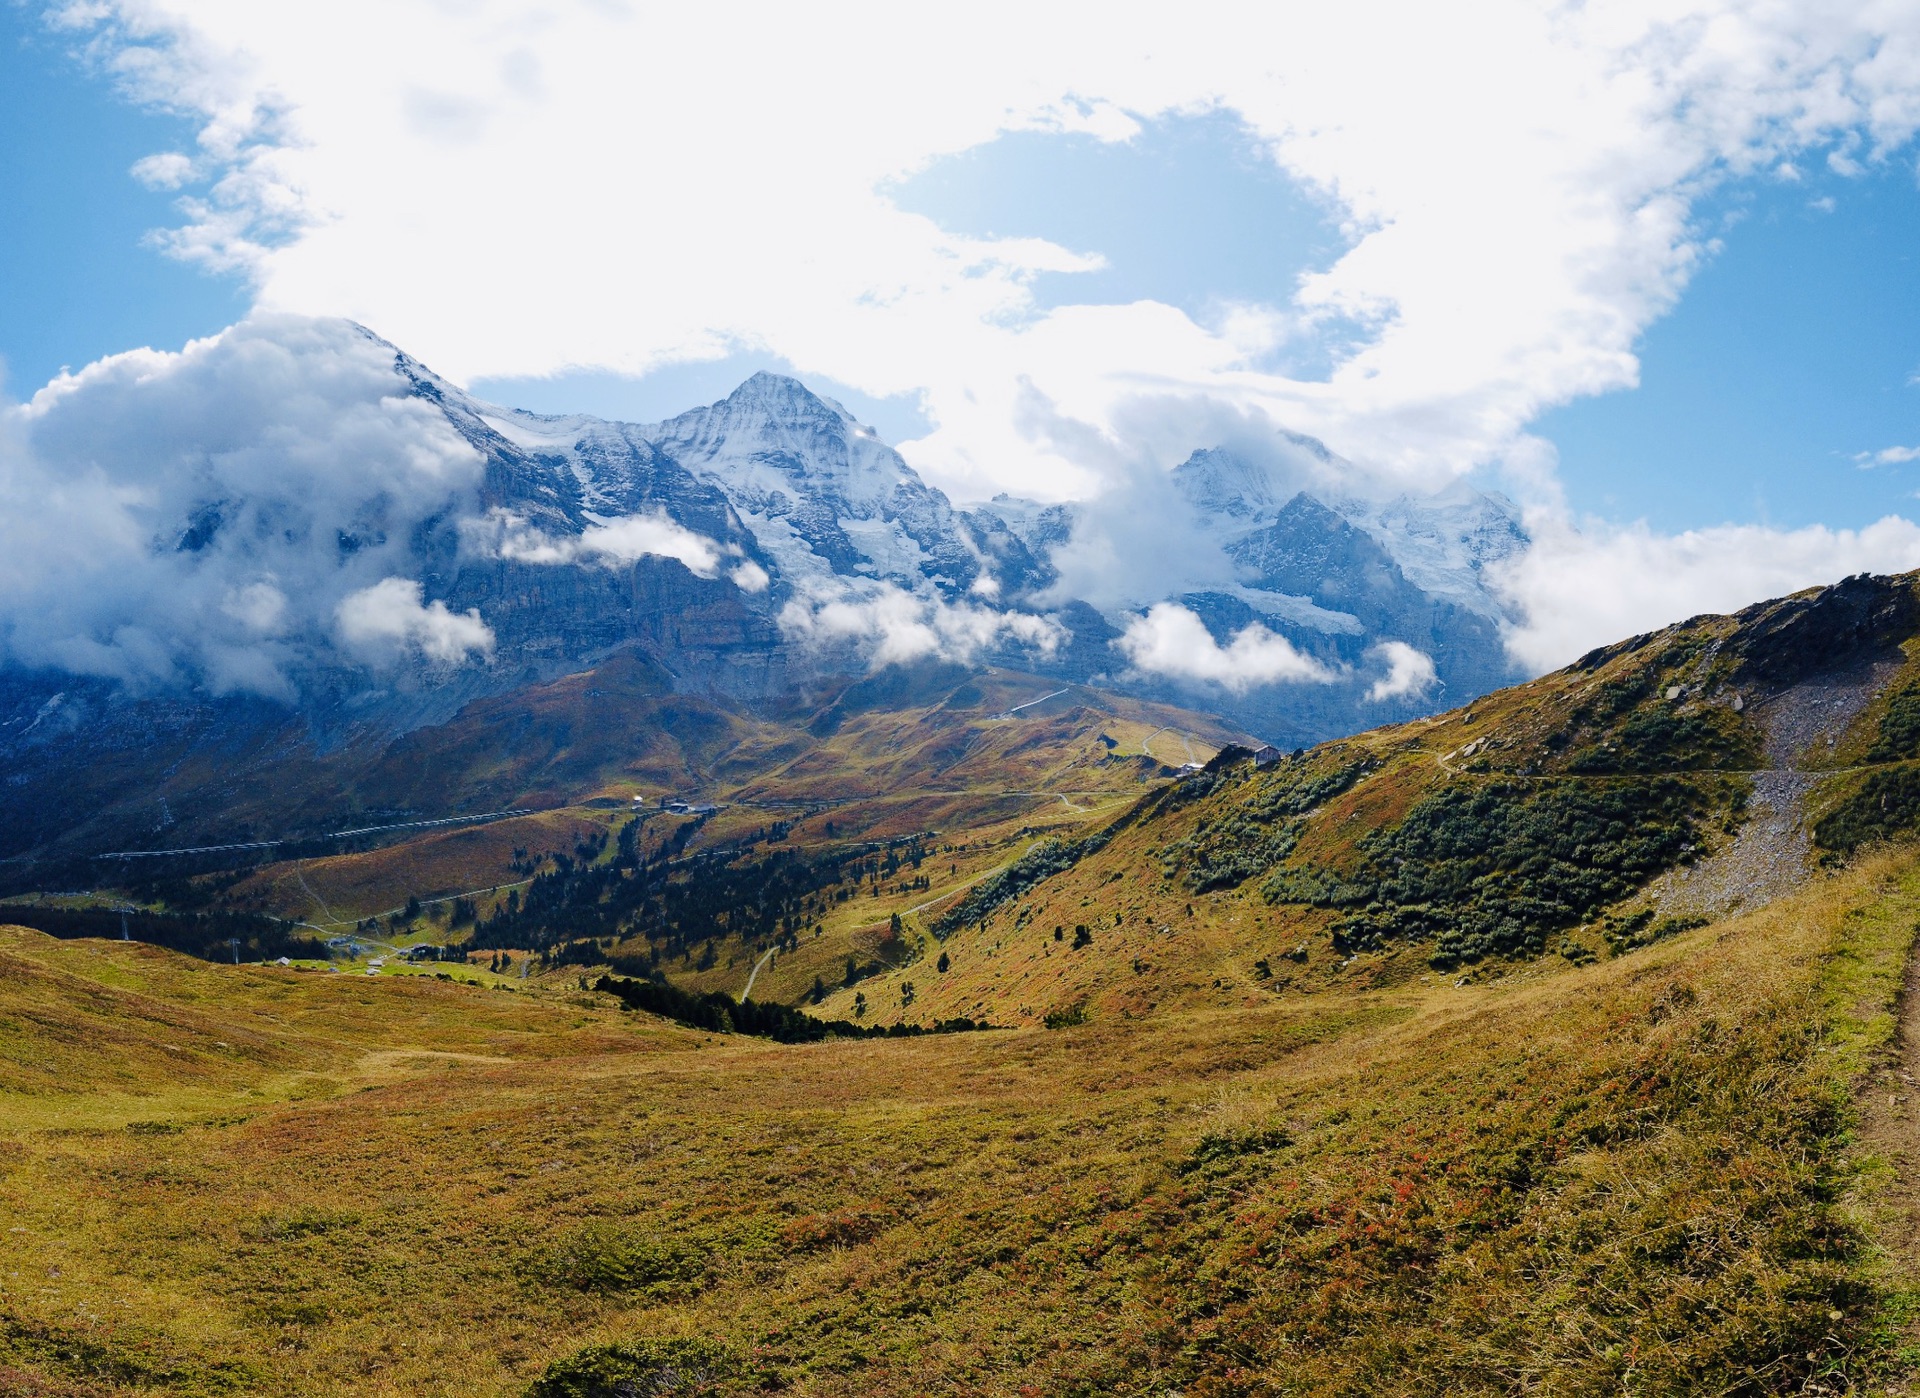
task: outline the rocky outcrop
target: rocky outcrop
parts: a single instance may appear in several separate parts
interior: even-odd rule
[[[418,583],[415,618],[434,615],[487,638],[440,662],[417,645],[406,664],[367,657],[339,638],[333,597],[311,610],[307,633],[273,632],[278,700],[119,691],[110,683],[48,673],[0,673],[5,770],[53,792],[81,754],[148,748],[183,763],[308,743],[317,749],[444,724],[465,708],[630,652],[679,691],[729,705],[782,703],[890,654],[860,628],[916,628],[940,642],[922,661],[996,662],[1220,712],[1271,740],[1293,746],[1465,700],[1509,678],[1499,636],[1500,607],[1481,570],[1525,544],[1509,505],[1462,487],[1429,500],[1358,501],[1333,489],[1353,473],[1317,441],[1280,433],[1268,461],[1225,449],[1200,452],[1172,473],[1173,506],[1149,528],[1168,555],[1198,559],[1190,577],[1153,561],[1091,601],[1063,582],[1062,560],[1101,526],[1087,508],[1003,498],[961,510],[844,408],[790,378],[759,373],[721,401],[652,425],[534,414],[481,402],[362,330],[332,325],[371,364],[365,409],[443,418],[478,464],[400,501],[377,479],[316,525],[293,487],[275,492],[271,470],[237,495],[223,487],[170,508],[155,543],[215,577],[224,563],[270,578],[276,565],[247,558],[248,540],[283,540],[312,578],[353,577],[354,595]],[[1183,605],[1222,647],[1255,626],[1282,637],[1325,669],[1315,682],[1231,686],[1134,667],[1120,642],[1151,606]],[[1384,644],[1407,646],[1435,668],[1431,681],[1378,695]]]

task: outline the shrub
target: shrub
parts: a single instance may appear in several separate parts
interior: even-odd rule
[[[1080,1001],[1067,1006],[1054,1009],[1046,1014],[1043,1021],[1045,1029],[1053,1030],[1077,1026],[1085,1023],[1087,1018],[1085,1001]]]
[[[1707,919],[1696,916],[1670,916],[1657,919],[1651,909],[1643,909],[1630,915],[1606,918],[1601,929],[1610,948],[1617,955],[1652,944],[1673,935],[1707,925]]]
[[[1749,769],[1759,765],[1759,747],[1752,727],[1726,707],[1712,707],[1679,714],[1665,701],[1658,701],[1631,714],[1619,727],[1608,730],[1576,753],[1567,765],[1570,772],[1591,774],[1656,772],[1708,769]]]
[[[1398,938],[1434,937],[1436,966],[1498,953],[1541,952],[1547,933],[1579,924],[1685,857],[1698,838],[1697,821],[1709,804],[1700,789],[1678,778],[1663,777],[1619,782],[1553,781],[1442,788],[1417,803],[1398,827],[1370,835],[1361,842],[1362,868],[1342,875],[1312,867],[1279,869],[1262,889],[1269,901],[1354,908],[1335,928],[1335,948],[1344,952]]]
[[[622,1343],[592,1346],[553,1363],[526,1391],[526,1398],[657,1398],[664,1395],[720,1394],[726,1391],[725,1380],[738,1376],[742,1368],[731,1350],[721,1344],[699,1339],[641,1339]]]
[[[553,1248],[535,1258],[526,1270],[537,1281],[587,1292],[645,1292],[661,1297],[695,1290],[704,1273],[706,1260],[703,1253],[670,1239],[661,1239],[632,1227],[595,1223],[579,1228]]]
[[[1249,779],[1246,796],[1240,804],[1201,824],[1189,838],[1169,844],[1160,855],[1167,874],[1180,873],[1188,887],[1197,894],[1236,886],[1281,864],[1292,852],[1301,832],[1300,818],[1350,788],[1376,765],[1370,758],[1296,769],[1289,767]]]
[[[810,1214],[794,1219],[781,1230],[781,1241],[789,1253],[809,1253],[837,1247],[851,1247],[867,1241],[876,1236],[895,1220],[893,1214],[866,1210],[852,1210],[829,1214]]]
[[[1890,762],[1920,756],[1920,685],[1910,684],[1891,697],[1881,720],[1875,741],[1866,754],[1867,762]]]
[[[1920,770],[1904,767],[1870,773],[1854,794],[1820,819],[1814,826],[1814,838],[1823,848],[1849,854],[1861,845],[1911,833],[1920,822]]]

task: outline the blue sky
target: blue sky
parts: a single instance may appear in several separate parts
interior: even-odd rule
[[[77,368],[103,355],[147,344],[170,348],[223,327],[244,314],[249,297],[235,278],[212,278],[142,245],[147,231],[176,221],[171,195],[152,193],[128,175],[130,165],[155,150],[191,141],[193,122],[131,107],[10,4],[0,6],[0,353],[8,370],[2,387],[9,396],[25,397],[67,365]]]
[[[1853,525],[1912,508],[1920,462],[1861,469],[1856,458],[1920,441],[1920,193],[1909,153],[1859,177],[1819,174],[1793,183],[1769,179],[1728,190],[1702,210],[1702,223],[1720,231],[1721,248],[1694,278],[1677,309],[1649,329],[1640,347],[1641,387],[1580,401],[1544,415],[1535,426],[1559,447],[1566,487],[1575,506],[1604,516],[1646,516],[1656,527],[1677,529],[1727,518],[1794,527],[1817,521]]]
[[[1356,489],[1432,490],[1460,478],[1507,487],[1528,505],[1532,546],[1501,578],[1516,656],[1545,667],[1619,636],[1856,572],[1920,568],[1920,423],[1915,412],[1920,54],[1906,0],[1690,0],[1682,25],[1662,6],[1572,6],[1505,0],[1449,9],[1407,0],[1287,7],[1236,0],[1181,11],[1009,0],[877,11],[856,22],[834,6],[770,8],[745,26],[725,7],[376,0],[245,6],[214,0],[7,0],[0,5],[0,345],[16,397],[65,366],[144,344],[173,348],[258,306],[291,316],[353,319],[496,401],[647,421],[717,398],[755,369],[793,370],[893,438],[924,479],[966,504],[1005,490],[1043,500],[1101,500],[1120,512],[1187,453],[1275,424],[1316,436],[1366,469]],[[136,111],[62,48],[85,45],[101,67],[138,72],[166,112]],[[129,167],[155,155],[151,170],[190,170],[199,202],[142,189]],[[239,276],[209,277],[152,247],[154,230]]]
[[[1035,279],[1036,310],[1071,304],[1121,304],[1150,297],[1179,307],[1197,319],[1209,319],[1224,301],[1283,303],[1290,299],[1301,270],[1328,268],[1348,246],[1335,209],[1288,178],[1266,157],[1244,125],[1227,112],[1172,116],[1146,124],[1131,141],[1112,142],[1081,132],[1015,131],[971,150],[934,161],[925,169],[886,188],[896,204],[956,232],[981,237],[1042,237],[1078,252],[1100,253],[1110,265],[1096,272],[1044,273]]]
[[[1912,506],[1920,461],[1861,467],[1859,460],[1888,448],[1920,446],[1920,196],[1909,152],[1849,179],[1820,168],[1796,183],[1770,177],[1725,188],[1695,211],[1720,242],[1674,310],[1643,334],[1641,384],[1546,412],[1532,427],[1558,447],[1564,488],[1576,511],[1673,530],[1729,521],[1854,526]],[[1280,174],[1234,117],[1166,116],[1120,144],[1077,133],[1020,131],[937,161],[885,189],[899,206],[969,237],[1040,237],[1108,261],[1100,272],[1033,274],[1033,310],[1161,299],[1207,325],[1235,301],[1286,302],[1302,272],[1327,269],[1351,246],[1328,203]],[[170,195],[144,190],[127,169],[153,150],[191,148],[187,118],[131,107],[13,6],[0,6],[0,346],[11,396],[26,395],[62,367],[142,344],[171,347],[232,322],[248,304],[244,285],[171,261],[143,241],[148,230],[179,220]],[[476,378],[477,391],[519,406],[651,420],[719,396],[756,368],[793,372],[793,362],[770,350],[743,349],[724,360],[675,365],[640,379],[602,370]],[[805,376],[896,440],[924,433],[929,423],[918,394],[868,395],[824,375]],[[1350,326],[1282,348],[1262,367],[1309,379],[1324,375]]]

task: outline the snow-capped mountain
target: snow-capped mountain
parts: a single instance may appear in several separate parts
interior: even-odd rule
[[[1197,560],[1192,578],[1143,568],[1141,588],[1097,608],[1070,594],[1054,558],[1100,527],[1093,511],[1002,496],[973,509],[958,508],[845,408],[788,377],[758,373],[721,401],[652,425],[537,414],[476,401],[395,350],[396,367],[487,459],[481,519],[439,552],[448,607],[473,607],[494,629],[502,663],[550,671],[632,642],[653,648],[688,685],[754,695],[778,692],[822,671],[928,657],[992,660],[1217,708],[1284,742],[1304,741],[1467,698],[1512,677],[1498,631],[1503,612],[1486,570],[1527,545],[1512,504],[1459,483],[1436,496],[1375,499],[1329,486],[1361,477],[1311,437],[1280,435],[1271,464],[1226,447],[1197,452],[1170,476],[1191,517],[1162,523]],[[1184,671],[1179,655],[1144,663],[1124,643],[1156,602],[1184,608],[1223,652],[1254,626],[1307,656],[1311,683],[1221,684],[1203,655]],[[638,520],[659,537],[623,551],[602,545]],[[1414,679],[1382,687],[1394,653],[1414,668]],[[1324,485],[1304,492],[1288,462],[1305,464]]]
[[[1169,475],[1165,497],[1106,509],[1008,498],[960,509],[843,407],[790,378],[758,373],[721,401],[651,425],[536,414],[480,401],[357,326],[290,320],[238,328],[138,380],[140,394],[165,394],[168,373],[207,380],[180,389],[192,404],[219,403],[223,385],[271,361],[278,384],[313,379],[312,420],[293,435],[256,394],[253,422],[218,416],[203,431],[228,437],[216,452],[185,425],[157,465],[129,433],[123,473],[142,482],[139,528],[157,542],[138,562],[153,581],[112,593],[72,622],[77,641],[47,623],[43,655],[85,654],[95,676],[131,663],[119,637],[136,637],[158,683],[186,683],[297,704],[319,725],[436,723],[475,697],[588,666],[623,646],[641,649],[684,689],[750,700],[779,699],[817,680],[920,659],[1009,664],[1222,711],[1278,743],[1305,742],[1464,700],[1510,678],[1487,570],[1527,543],[1510,504],[1461,485],[1429,498],[1368,499],[1342,486],[1361,477],[1314,440],[1282,433],[1264,458],[1225,448],[1198,452]],[[97,375],[35,422],[51,452],[129,394]],[[1100,533],[1130,516],[1137,532],[1120,542]],[[1105,583],[1088,582],[1087,558],[1107,559]]]
[[[1523,551],[1529,542],[1514,503],[1459,481],[1432,495],[1417,497],[1402,493],[1383,499],[1371,499],[1347,490],[1331,490],[1319,495],[1288,487],[1273,467],[1227,449],[1199,450],[1172,473],[1176,485],[1210,529],[1231,549],[1262,529],[1270,528],[1302,494],[1369,535],[1409,581],[1429,595],[1446,599],[1495,620],[1504,616],[1503,604],[1489,587],[1486,569]],[[1350,481],[1360,473],[1311,439],[1289,435],[1290,444],[1310,446],[1319,461]]]

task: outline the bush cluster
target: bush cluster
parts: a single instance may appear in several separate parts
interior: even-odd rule
[[[1852,794],[1818,820],[1813,829],[1814,838],[1824,849],[1849,854],[1862,845],[1911,833],[1920,822],[1920,769],[1905,766],[1869,773]]]
[[[1401,824],[1363,839],[1361,868],[1342,874],[1314,868],[1282,868],[1263,887],[1269,901],[1351,909],[1336,927],[1336,947],[1342,951],[1378,945],[1388,939],[1434,938],[1436,966],[1498,954],[1541,953],[1548,933],[1578,924],[1682,859],[1693,848],[1708,800],[1697,787],[1676,777],[1617,782],[1552,781],[1441,788],[1415,805]]]
[[[1875,741],[1866,754],[1866,760],[1871,763],[1896,761],[1920,757],[1920,684],[1909,684],[1891,696],[1881,719]]]
[[[1726,707],[1707,707],[1681,713],[1662,700],[1632,712],[1621,725],[1607,730],[1604,736],[1580,748],[1568,762],[1568,771],[1581,774],[1648,773],[1688,770],[1749,770],[1759,765],[1760,753],[1752,728]]]
[[[642,1292],[656,1299],[666,1299],[695,1290],[705,1274],[706,1256],[699,1250],[636,1228],[594,1223],[580,1228],[531,1259],[525,1270],[531,1280],[587,1292]]]
[[[849,1022],[818,1019],[786,1005],[748,1000],[737,1002],[723,992],[694,993],[660,982],[602,975],[592,988],[618,997],[626,1008],[655,1014],[692,1028],[718,1033],[741,1033],[787,1043],[817,1042],[829,1038],[911,1037],[924,1033],[956,1033],[987,1029],[992,1026],[963,1017],[940,1022],[930,1028],[912,1024],[862,1026]]]
[[[962,900],[932,923],[934,935],[944,938],[968,923],[982,921],[1000,906],[1024,896],[1026,892],[1058,874],[1066,872],[1083,859],[1107,846],[1118,827],[1117,823],[1079,840],[1064,840],[1056,837],[1043,840],[999,873],[983,881]]]
[[[1219,816],[1202,820],[1188,838],[1168,845],[1160,853],[1165,872],[1180,875],[1189,889],[1197,894],[1236,886],[1277,866],[1291,854],[1300,834],[1300,818],[1347,790],[1376,765],[1370,759],[1336,760],[1330,763],[1287,764],[1250,780],[1247,796]]]
[[[724,1345],[700,1339],[640,1339],[622,1343],[592,1346],[552,1363],[526,1391],[526,1398],[663,1398],[667,1395],[717,1394],[726,1390],[727,1382],[743,1370],[738,1357]]]

